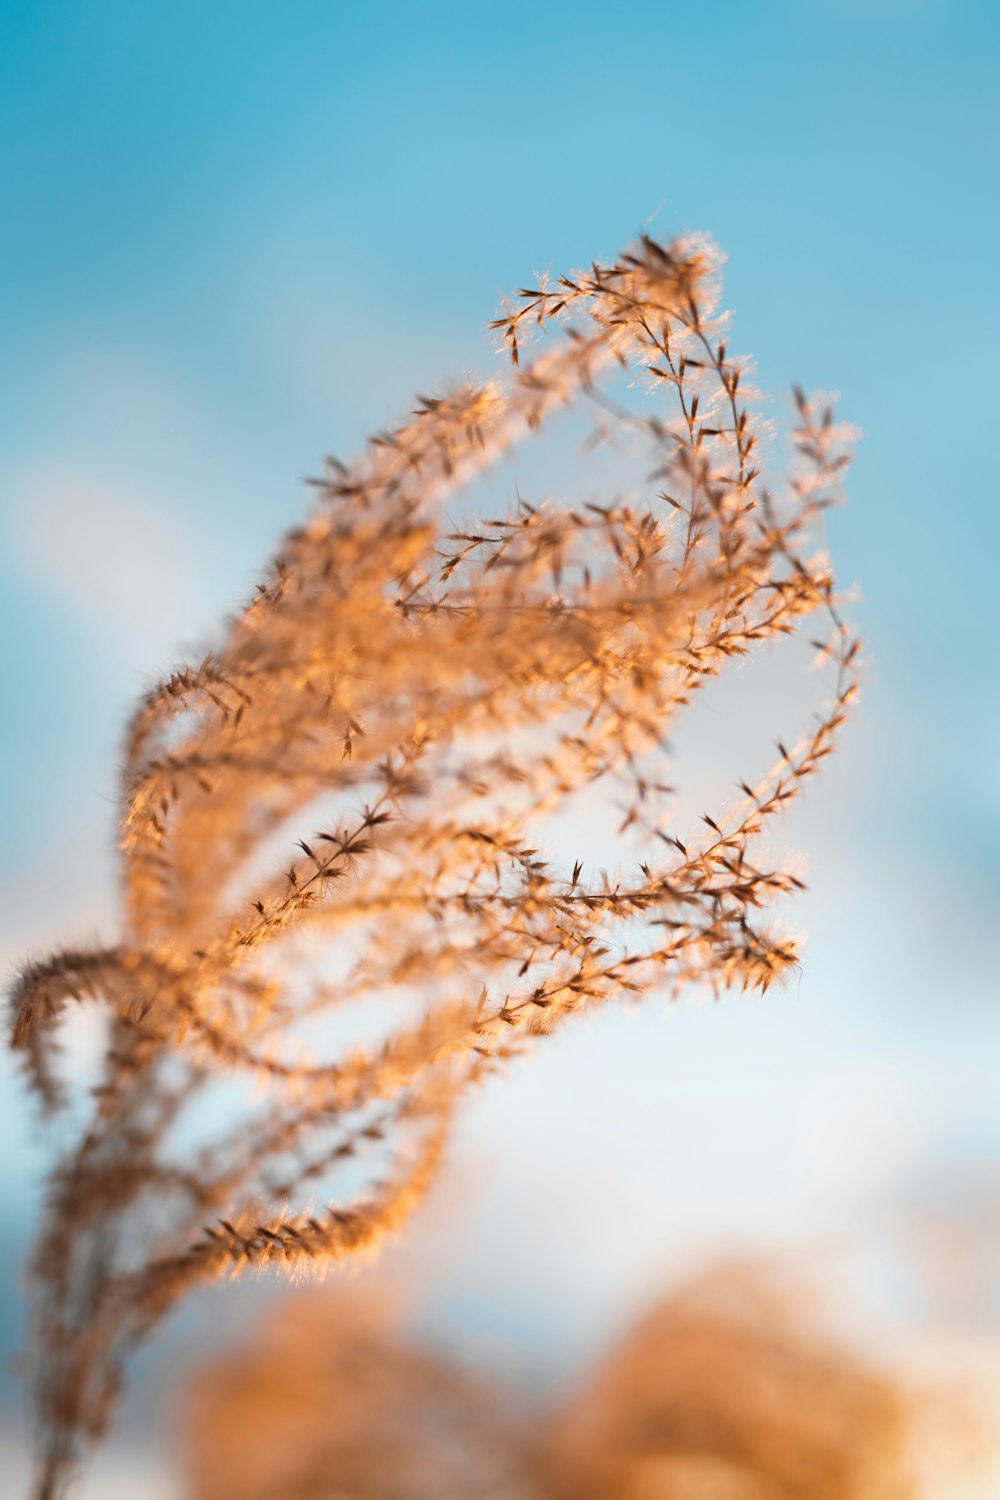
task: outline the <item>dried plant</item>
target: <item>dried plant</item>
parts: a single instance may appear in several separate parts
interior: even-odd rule
[[[533,1436],[508,1388],[403,1336],[392,1304],[358,1286],[288,1298],[245,1347],[200,1368],[184,1392],[179,1437],[191,1500],[334,1500],[335,1495],[358,1500],[508,1500],[535,1495]]]
[[[897,1382],[867,1366],[859,1356],[835,1345],[803,1312],[806,1297],[793,1298],[787,1279],[722,1265],[649,1311],[547,1433],[544,1450],[545,1494],[554,1500],[782,1500],[912,1500],[914,1492],[906,1450],[909,1424],[916,1406]]]
[[[246,1348],[207,1365],[185,1397],[183,1431],[190,1500],[337,1500],[348,1495],[369,1500],[437,1500],[454,1495],[514,1500],[884,1500],[914,1500],[909,1446],[919,1414],[916,1398],[805,1319],[786,1282],[760,1269],[725,1264],[683,1287],[647,1311],[576,1392],[557,1405],[536,1397],[518,1414],[513,1392],[420,1349],[375,1309],[346,1294],[311,1294],[272,1317]]]
[[[495,324],[514,361],[508,378],[423,399],[407,424],[376,436],[354,466],[329,461],[314,515],[288,536],[255,595],[200,664],[175,672],[141,701],[125,740],[121,837],[123,927],[116,947],[62,953],[27,966],[13,995],[13,1041],[46,1108],[60,1104],[55,1027],[70,1001],[100,1000],[110,1026],[104,1067],[80,1141],[55,1170],[34,1263],[36,1393],[44,1467],[37,1494],[48,1498],[110,1416],[125,1354],[191,1287],[253,1266],[312,1271],[373,1247],[411,1211],[433,1179],[456,1104],[475,1082],[569,1015],[624,995],[673,994],[688,985],[766,987],[796,963],[795,944],[769,930],[761,912],[800,881],[761,853],[760,834],[821,765],[855,691],[856,644],[838,614],[831,569],[817,546],[817,518],[838,492],[846,432],[799,393],[792,471],[776,490],[764,488],[743,362],[728,355],[717,305],[717,255],[708,243],[643,241],[616,263],[524,291]],[[806,736],[730,809],[717,810],[686,843],[668,832],[670,722],[708,678],[812,617],[837,680]],[[633,492],[573,504],[520,500],[509,514],[447,521],[444,503],[569,404],[598,414],[595,441],[612,432],[644,466]],[[589,817],[597,799],[622,805],[620,873],[588,876],[589,832],[577,824],[565,860],[551,841],[558,817]],[[225,1083],[226,1125],[192,1146],[191,1106]],[[358,1008],[384,1028],[375,1040],[347,1045],[340,1012]],[[315,1209],[312,1194],[334,1193],[340,1172],[341,1206]],[[520,361],[529,332],[540,342],[532,360]]]

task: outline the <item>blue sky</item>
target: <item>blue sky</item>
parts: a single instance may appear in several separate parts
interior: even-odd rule
[[[791,379],[841,389],[846,412],[866,429],[850,509],[835,524],[841,570],[862,580],[881,673],[916,701],[933,681],[939,714],[910,753],[939,767],[957,723],[965,724],[965,781],[987,772],[989,638],[977,609],[990,587],[992,498],[982,436],[991,426],[997,212],[996,7],[892,3],[687,6],[632,3],[613,19],[601,6],[457,6],[13,4],[2,6],[4,198],[2,419],[5,510],[28,505],[32,474],[71,471],[192,521],[206,576],[235,594],[299,502],[294,483],[329,449],[351,452],[368,428],[405,408],[411,391],[489,361],[481,329],[502,291],[544,267],[567,268],[616,251],[653,212],[655,229],[708,228],[730,255],[726,299],[738,310],[737,338],[757,356],[763,388],[782,391]],[[62,711],[85,706],[84,641],[70,674],[65,603],[33,600],[13,558],[3,569],[6,636],[31,628],[33,643],[3,655],[19,710],[5,739],[3,771],[23,789],[6,810],[3,848],[23,860],[58,776],[35,781],[31,767],[55,769]]]
[[[1000,7],[952,0],[817,0],[813,3],[457,5],[0,2],[0,329],[0,776],[1,958],[112,926],[113,794],[118,735],[131,698],[243,594],[277,535],[308,503],[301,483],[329,451],[350,455],[370,429],[408,410],[411,393],[492,365],[485,325],[505,289],[618,251],[651,215],[654,233],[707,229],[727,252],[725,303],[735,309],[733,346],[754,353],[761,387],[779,396],[793,380],[842,392],[841,411],[865,432],[830,539],[840,577],[857,581],[870,666],[861,713],[805,824],[813,867],[808,966],[800,992],[763,1010],[697,1013],[662,1034],[659,1017],[567,1042],[555,1062],[489,1107],[543,1121],[554,1098],[567,1126],[552,1150],[570,1181],[574,1150],[597,1158],[634,1210],[669,1179],[735,1185],[819,1098],[829,1135],[860,1096],[878,1129],[914,1139],[876,1187],[832,1197],[859,1231],[914,1184],[1000,1164],[1000,1111],[989,1098],[1000,1025],[991,923],[998,893],[1000,702],[995,642],[998,482],[991,453],[997,427]],[[29,1147],[20,1094],[7,1087],[2,1112],[15,1147],[2,1169],[10,1218],[32,1216],[41,1153]],[[620,1135],[614,1149],[585,1134],[582,1077],[616,1046]],[[691,1187],[692,1232],[760,1235],[764,1201],[748,1194],[737,1217],[713,1216],[711,1194]],[[529,1189],[501,1166],[475,1254],[485,1256]],[[674,1102],[637,1112],[629,1082],[653,1054]],[[803,1238],[807,1159],[774,1189]],[[685,1224],[654,1212],[635,1230],[650,1260]],[[578,1297],[600,1301],[601,1264],[586,1262]],[[461,1316],[490,1321],[470,1290]]]

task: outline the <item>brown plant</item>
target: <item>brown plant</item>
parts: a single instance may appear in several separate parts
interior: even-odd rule
[[[553,1500],[780,1500],[910,1500],[914,1494],[905,1451],[910,1405],[902,1387],[811,1326],[802,1304],[776,1276],[723,1265],[688,1285],[645,1314],[547,1434],[544,1452],[545,1493]]]
[[[403,1336],[390,1304],[363,1288],[353,1286],[287,1298],[245,1348],[201,1367],[183,1396],[180,1442],[191,1500],[358,1500],[512,1500],[535,1495],[531,1434],[509,1389]]]
[[[896,1380],[837,1343],[803,1315],[802,1304],[771,1271],[729,1264],[716,1268],[653,1305],[567,1399],[524,1401],[478,1372],[424,1351],[377,1308],[348,1292],[312,1294],[284,1306],[244,1348],[205,1366],[183,1400],[182,1441],[191,1500],[435,1500],[450,1495],[515,1500],[876,1500],[913,1500],[909,1444],[918,1414],[916,1401]]]
[[[688,985],[766,987],[796,964],[796,946],[767,927],[764,908],[801,882],[761,852],[760,835],[827,757],[855,690],[856,644],[838,614],[831,569],[815,545],[818,515],[837,496],[846,433],[799,392],[793,470],[777,493],[764,488],[743,362],[728,355],[717,307],[716,254],[708,243],[643,240],[616,263],[524,291],[495,323],[515,364],[508,378],[423,399],[405,426],[376,435],[357,464],[328,463],[314,514],[288,536],[252,599],[199,664],[175,672],[142,700],[126,734],[121,818],[122,934],[114,947],[61,953],[27,966],[13,994],[13,1042],[46,1109],[60,1105],[55,1025],[71,1001],[100,1000],[109,1025],[105,1064],[81,1138],[55,1170],[33,1266],[35,1387],[42,1460],[37,1496],[50,1498],[112,1411],[125,1355],[191,1287],[253,1267],[313,1271],[372,1247],[403,1221],[433,1180],[456,1104],[474,1083],[569,1015],[623,995],[674,994]],[[837,680],[811,728],[733,808],[716,810],[686,842],[665,831],[670,759],[665,734],[677,712],[728,663],[797,628],[815,616]],[[599,413],[598,439],[612,431],[645,466],[632,495],[571,504],[519,501],[509,513],[447,522],[444,503],[571,403]],[[550,850],[557,815],[621,798],[621,874],[585,874],[589,845]],[[192,1145],[191,1106],[226,1084],[226,1125]],[[382,1034],[348,1046],[339,1012],[359,1007]],[[313,1207],[344,1175],[337,1207]],[[520,361],[529,331],[542,341],[532,361]]]

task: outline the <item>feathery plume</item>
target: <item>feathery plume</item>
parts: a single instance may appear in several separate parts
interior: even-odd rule
[[[745,399],[746,363],[729,355],[717,302],[717,254],[708,242],[642,240],[619,260],[521,292],[493,325],[512,359],[507,377],[421,399],[406,424],[375,435],[357,463],[328,462],[311,516],[287,536],[254,595],[200,662],[175,672],[142,699],[126,733],[121,812],[122,925],[118,944],[29,963],[13,993],[13,1043],[46,1110],[60,1107],[57,1024],[72,1003],[97,1000],[108,1014],[108,1045],[89,1120],[54,1174],[33,1267],[35,1388],[42,1460],[38,1500],[49,1500],[112,1413],[126,1354],[191,1287],[253,1268],[312,1273],[373,1248],[409,1214],[433,1181],[458,1101],[483,1077],[569,1016],[622,996],[674,995],[687,986],[768,988],[797,962],[795,946],[767,926],[766,908],[801,882],[760,853],[760,836],[828,756],[856,689],[857,644],[840,615],[832,570],[816,543],[819,516],[837,496],[848,436],[825,407],[798,396],[794,472],[773,491],[761,479],[758,429]],[[795,632],[810,619],[834,675],[829,702],[733,811],[714,809],[684,842],[663,829],[671,792],[666,730],[702,685],[764,643]],[[573,504],[522,498],[504,515],[448,522],[444,506],[568,404],[580,404],[643,459],[645,480],[631,493]],[[622,804],[622,875],[594,876],[585,836],[563,861],[546,836],[580,794]],[[186,1120],[221,1081],[258,1090],[207,1144],[185,1145]],[[396,1020],[375,1042],[344,1046],[342,1014],[355,1007]],[[302,1057],[303,1027],[322,1055]]]

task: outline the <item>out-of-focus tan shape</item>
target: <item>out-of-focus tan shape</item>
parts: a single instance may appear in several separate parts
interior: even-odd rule
[[[761,1276],[723,1267],[655,1307],[615,1349],[553,1431],[548,1448],[549,1493],[564,1500],[806,1500],[902,1500],[912,1494],[902,1462],[907,1406],[895,1385],[813,1331],[776,1286]]]
[[[760,1272],[726,1265],[654,1306],[559,1411],[537,1406],[530,1424],[515,1420],[502,1389],[400,1339],[383,1307],[345,1292],[309,1296],[278,1311],[253,1345],[205,1370],[189,1399],[186,1420],[192,1500],[443,1500],[453,1496],[524,1500],[813,1500],[907,1500],[917,1494],[909,1477],[907,1455],[913,1409],[898,1385],[813,1329],[778,1286]]]
[[[523,1436],[509,1411],[509,1394],[400,1337],[385,1304],[354,1286],[336,1295],[312,1294],[288,1301],[270,1320],[256,1343],[203,1371],[189,1398],[187,1425],[192,1500],[412,1500],[487,1500],[532,1495]]]

